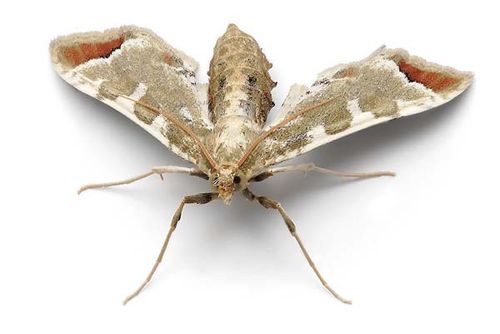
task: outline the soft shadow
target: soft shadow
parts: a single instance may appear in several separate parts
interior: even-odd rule
[[[463,102],[471,93],[473,87],[451,101],[430,111],[394,120],[366,129],[317,148],[297,158],[284,162],[283,165],[313,162],[317,165],[326,168],[351,171],[358,171],[350,166],[365,165],[367,160],[378,156],[382,157],[389,156],[401,151],[411,150],[413,142],[423,139],[434,132],[439,132],[446,122],[450,122],[462,113],[467,111]],[[263,185],[253,186],[261,191],[270,191],[283,200],[289,200],[293,202],[300,197],[307,196],[307,192],[316,191],[331,188],[332,186],[341,187],[354,182],[370,182],[362,179],[344,179],[311,173],[304,177],[299,172],[279,175],[265,180]],[[380,169],[391,170],[391,166],[384,166]]]
[[[387,122],[329,143],[285,164],[293,164],[305,162],[313,162],[322,167],[328,168],[347,169],[337,167],[340,160],[343,166],[355,166],[366,160],[366,156],[381,156],[410,148],[412,142],[433,132],[438,131],[442,124],[459,115],[463,110],[460,106],[470,93],[471,89],[444,105],[427,112]],[[190,164],[177,156],[135,124],[115,110],[95,99],[79,92],[61,80],[57,80],[58,89],[62,92],[69,106],[76,105],[85,107],[69,108],[77,123],[96,123],[109,124],[112,135],[122,136],[124,141],[130,141],[141,148],[139,152],[130,152],[139,159],[143,151],[158,156],[158,163],[186,166]],[[240,233],[242,229],[250,235],[260,236],[268,230],[261,225],[249,223],[251,221],[267,221],[270,213],[255,203],[250,203],[245,200],[235,199],[230,207],[209,204],[198,209],[203,210],[210,210],[210,214],[205,216],[207,212],[203,211],[204,221],[208,224],[215,224],[219,233],[215,233],[211,236],[220,239],[227,233]],[[290,173],[286,175],[279,175],[252,186],[253,190],[256,194],[271,195],[278,200],[288,202],[292,205],[306,197],[308,193],[336,187],[346,186],[353,182],[367,182],[362,180],[347,180],[310,173],[305,179],[300,173]],[[180,183],[169,185],[165,192],[182,192],[174,195],[180,199],[184,194],[208,191],[208,182],[205,189],[201,188],[199,179],[185,178]],[[124,187],[111,190],[125,196],[134,196],[139,201],[151,201],[148,192],[129,191]],[[178,203],[168,203],[173,209]],[[155,200],[153,205],[159,204]],[[238,226],[235,230],[234,225]]]
[[[74,118],[75,124],[105,124],[109,125],[110,136],[116,135],[124,139],[122,141],[129,141],[136,146],[140,146],[144,152],[152,153],[158,155],[158,166],[162,163],[167,163],[173,165],[186,166],[190,164],[176,155],[157,140],[146,132],[139,126],[132,122],[126,117],[109,106],[88,95],[82,93],[65,82],[61,78],[56,80],[57,89],[63,94],[62,98],[67,101],[68,111]],[[140,152],[135,151],[130,153],[139,157],[142,151]],[[74,108],[70,106],[79,106]],[[81,127],[87,128],[86,125]]]

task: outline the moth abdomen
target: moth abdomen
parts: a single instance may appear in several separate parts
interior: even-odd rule
[[[210,78],[209,85],[209,106],[214,124],[225,116],[245,116],[250,118],[261,127],[266,119],[269,111],[273,105],[271,91],[276,84],[270,77],[268,71],[272,66],[267,60],[256,41],[249,35],[239,30],[236,25],[230,23],[224,35],[219,38],[214,49],[214,55],[210,64],[209,74]]]

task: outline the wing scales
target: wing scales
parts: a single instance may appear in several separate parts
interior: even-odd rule
[[[397,118],[414,114],[436,107],[454,98],[468,87],[472,79],[472,74],[459,71],[427,62],[417,57],[411,56],[403,49],[380,49],[363,61],[337,66],[321,73],[315,83],[309,88],[299,85],[293,85],[284,103],[282,111],[274,123],[270,124],[251,146],[239,164],[244,171],[251,175],[257,174],[266,167],[292,158],[336,139],[371,126]]]
[[[179,156],[198,165],[202,170],[206,171],[212,166],[200,145],[201,140],[192,137],[205,138],[213,126],[209,118],[205,85],[196,84],[195,78],[196,62],[180,51],[173,48],[152,32],[148,30],[131,26],[127,26],[98,33],[83,33],[58,38],[51,43],[50,52],[57,71],[66,81],[81,91],[102,101],[120,112],[139,125]],[[183,123],[190,131],[178,126]]]

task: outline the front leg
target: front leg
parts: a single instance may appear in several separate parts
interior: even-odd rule
[[[283,219],[288,229],[297,242],[308,263],[315,273],[318,278],[321,282],[324,287],[336,298],[340,301],[347,304],[351,304],[352,302],[342,297],[336,292],[333,290],[322,276],[312,260],[305,247],[296,230],[296,226],[286,212],[280,203],[274,200],[264,196],[257,196],[252,193],[248,188],[241,191],[245,197],[251,201],[257,200],[262,206],[268,209],[275,209],[279,212]]]
[[[129,184],[145,178],[155,174],[159,174],[163,181],[163,173],[183,173],[208,179],[208,176],[200,170],[194,168],[190,168],[174,166],[161,166],[159,167],[153,167],[149,172],[130,178],[119,181],[117,181],[102,183],[88,184],[83,186],[78,190],[78,194],[79,194],[86,190],[91,189],[105,188],[118,185]]]

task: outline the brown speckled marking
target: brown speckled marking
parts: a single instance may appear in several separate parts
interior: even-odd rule
[[[424,100],[431,101],[435,98],[426,90],[414,85],[410,85],[406,79],[400,75],[401,64],[410,57],[404,50],[383,50],[364,61],[345,65],[341,69],[328,72],[315,82],[310,90],[306,91],[298,102],[288,113],[288,118],[305,109],[313,108],[288,124],[284,124],[277,128],[252,150],[245,162],[241,166],[241,170],[253,176],[265,167],[294,157],[316,147],[314,143],[328,136],[339,134],[350,128],[353,119],[347,107],[347,102],[357,100],[358,105],[362,112],[371,113],[376,119],[381,117],[394,118],[401,116],[398,102],[406,104],[413,102],[417,104]],[[428,88],[433,88],[439,91],[447,92],[460,86],[464,89],[466,81],[471,79],[465,74],[433,65],[429,71],[419,72],[417,67],[405,65],[406,77],[412,74],[414,79],[418,79],[426,83]],[[318,138],[312,138],[306,134],[317,127],[326,133]],[[416,60],[422,63],[422,69],[426,63],[422,60]],[[453,78],[452,82],[446,78]]]
[[[233,165],[242,156],[248,145],[257,135],[266,120],[269,111],[273,105],[270,91],[275,85],[269,75],[268,71],[271,67],[256,41],[249,35],[241,31],[234,25],[230,25],[224,35],[219,38],[214,49],[214,55],[210,63],[209,76],[209,108],[211,113],[212,121],[215,125],[212,133],[207,139],[207,145],[211,147],[213,156],[220,164]]]
[[[310,112],[305,112],[295,120],[276,129],[259,147],[255,149],[255,153],[250,155],[246,162],[240,168],[247,173],[251,166],[264,166],[277,157],[284,156],[291,152],[297,152],[297,156],[308,144],[312,143],[317,139],[308,133],[319,126],[327,135],[332,135],[340,132],[348,128],[352,121],[352,116],[347,108],[347,99],[341,95],[334,97],[330,97],[331,102],[325,104],[317,107],[314,106],[322,101],[324,95],[310,95],[297,106],[297,112],[309,108],[314,107]],[[259,171],[256,167],[250,174],[253,175],[254,171]]]
[[[130,96],[139,88],[147,87],[146,93],[138,101],[154,107],[149,108],[135,104],[132,111],[141,125],[148,127],[158,117],[163,117],[162,109],[176,117],[165,121],[165,128],[158,130],[169,140],[168,147],[200,166],[204,172],[208,170],[207,161],[200,154],[199,147],[192,138],[194,133],[204,142],[214,161],[221,165],[241,167],[241,172],[250,177],[265,167],[294,157],[326,142],[328,138],[336,138],[353,125],[363,128],[359,118],[356,123],[348,107],[353,108],[353,101],[359,109],[356,113],[366,113],[375,117],[363,117],[362,122],[372,124],[405,115],[405,108],[410,108],[412,113],[419,112],[446,101],[464,90],[471,81],[471,75],[427,62],[400,49],[380,49],[365,60],[326,70],[310,89],[295,92],[293,103],[287,105],[285,114],[281,118],[289,121],[261,129],[273,104],[270,91],[275,85],[268,72],[271,67],[254,38],[231,24],[216,44],[209,71],[208,102],[213,124],[202,115],[198,92],[192,81],[196,65],[193,60],[164,42],[149,30],[133,27],[124,27],[100,33],[85,33],[59,38],[51,43],[51,59],[62,68],[58,70],[61,74],[74,69],[79,65],[77,73],[71,74],[81,76],[80,85],[85,85],[87,79],[99,88],[95,95],[104,101],[115,100],[119,95]],[[189,137],[172,123],[176,119],[185,122],[192,133]],[[105,61],[86,64],[89,59],[107,57],[119,47],[120,53]],[[131,46],[127,42],[135,40],[142,42]],[[410,82],[419,83],[430,89],[425,89]]]
[[[297,98],[284,117],[289,120],[262,137],[262,127],[273,104],[270,92],[275,85],[268,72],[271,67],[256,41],[234,25],[230,25],[224,35],[217,41],[209,72],[208,98],[213,128],[207,128],[207,120],[203,120],[196,89],[192,84],[193,67],[185,64],[186,56],[169,46],[151,32],[142,29],[126,27],[109,31],[103,34],[91,33],[56,40],[51,47],[52,60],[70,69],[82,64],[79,74],[94,82],[101,82],[97,97],[105,100],[115,100],[119,94],[131,96],[142,83],[147,89],[139,101],[156,108],[150,109],[136,104],[133,111],[140,123],[150,126],[157,117],[164,117],[157,110],[166,110],[184,122],[203,140],[214,160],[220,165],[239,165],[243,174],[249,178],[267,166],[288,159],[312,149],[318,142],[325,143],[325,137],[332,138],[349,129],[353,123],[353,117],[348,108],[349,102],[356,101],[362,113],[369,113],[377,119],[389,119],[402,116],[400,108],[414,105],[429,109],[439,98],[420,86],[407,83],[415,81],[433,90],[444,100],[449,92],[465,89],[471,76],[408,55],[405,50],[381,50],[363,61],[344,65],[327,70],[311,87]],[[171,148],[200,166],[206,172],[209,168],[194,140],[166,119],[165,128],[160,130],[168,140]],[[108,56],[115,48],[121,48],[120,53],[104,62],[97,62],[90,66],[84,64],[88,59]],[[129,47],[125,42],[141,39],[140,46]]]
[[[367,112],[372,112],[376,117],[396,115],[399,111],[396,102],[397,100],[410,101],[425,97],[425,92],[409,85],[398,77],[396,73],[386,68],[379,68],[368,65],[364,65],[361,69],[361,73],[351,88],[347,89],[350,95],[350,99],[359,98],[359,105],[362,111]]]
[[[112,71],[108,71],[110,80],[106,80],[99,86],[98,93],[100,98],[105,98],[111,100],[115,100],[117,97],[117,93],[128,96],[131,95],[138,86],[138,82],[134,81],[126,80],[119,80],[119,77]],[[95,70],[86,70],[82,72],[89,78],[94,80],[98,80],[99,69],[97,73]]]
[[[155,119],[155,118],[159,116],[159,114],[157,111],[146,108],[140,105],[135,105],[134,108],[134,113],[138,119],[145,123],[149,125],[152,124]]]
[[[160,110],[164,110],[173,114],[179,119],[184,119],[179,110],[184,107],[190,115],[192,120],[188,125],[196,134],[203,138],[208,135],[207,124],[203,121],[196,89],[188,79],[194,69],[185,65],[183,59],[184,55],[167,44],[157,36],[147,30],[134,27],[117,28],[101,33],[88,33],[65,37],[55,40],[51,46],[52,58],[65,66],[66,71],[73,70],[78,64],[77,74],[93,82],[103,82],[98,86],[97,98],[114,101],[120,95],[131,96],[141,83],[146,89],[146,94],[141,97],[140,101]],[[196,142],[165,118],[165,129],[159,131],[168,139],[169,147],[202,168],[203,171],[208,171],[209,167]],[[148,126],[159,116],[159,112],[136,104],[132,111],[140,122]],[[118,46],[121,48],[120,53],[105,61],[93,63],[89,65],[85,63],[89,57],[100,56],[105,56]],[[141,42],[134,45],[134,41]]]
[[[359,100],[359,105],[361,110],[368,111],[372,113],[377,117],[390,116],[397,114],[398,110],[399,110],[396,101],[391,98],[385,96],[381,96],[375,93],[372,94],[368,93],[362,96]]]
[[[229,25],[225,34],[218,40],[210,67],[209,95],[204,97],[206,86],[194,83],[195,62],[181,52],[171,47],[150,31],[134,27],[123,27],[100,33],[77,34],[59,38],[51,43],[50,54],[59,74],[72,85],[110,105],[129,117],[159,139],[175,153],[197,165],[199,169],[168,166],[153,168],[150,172],[121,181],[89,185],[81,189],[101,188],[131,183],[149,176],[169,172],[180,172],[204,178],[209,181],[212,192],[184,197],[172,218],[171,226],[154,266],[141,286],[125,299],[124,304],[138,295],[151,279],[161,261],[186,203],[204,204],[218,198],[229,204],[234,192],[240,191],[251,201],[257,200],[263,207],[277,210],[315,273],[325,288],[343,303],[351,303],[333,291],[319,272],[298,235],[294,224],[280,203],[267,197],[254,195],[248,188],[248,182],[261,181],[279,172],[316,170],[341,176],[358,177],[389,175],[391,173],[341,173],[316,167],[312,164],[274,168],[269,166],[292,158],[345,135],[394,118],[420,112],[446,102],[466,89],[473,75],[426,62],[399,49],[391,50],[380,49],[365,60],[332,68],[322,73],[310,88],[296,84],[287,97],[281,114],[273,124],[263,128],[267,115],[273,104],[270,91],[275,85],[268,72],[271,66],[252,37],[242,32],[234,25]],[[213,123],[208,120],[207,98]],[[119,52],[109,56],[118,47]]]

